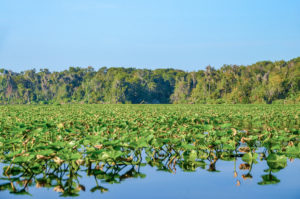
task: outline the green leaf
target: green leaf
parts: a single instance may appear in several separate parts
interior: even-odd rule
[[[190,150],[192,151],[188,151],[184,152],[184,160],[190,162],[194,162],[197,158],[197,152],[194,150]]]
[[[257,183],[260,185],[265,185],[276,184],[280,182],[280,180],[276,178],[276,176],[269,174],[265,175],[262,176],[262,181]]]
[[[268,166],[272,169],[282,169],[286,167],[287,163],[287,157],[283,155],[278,155],[273,153],[271,154],[267,157],[267,162]]]
[[[257,160],[258,154],[257,153],[253,153],[249,152],[249,153],[244,154],[242,158],[243,161],[248,163],[251,164],[252,162],[257,163],[256,158]]]

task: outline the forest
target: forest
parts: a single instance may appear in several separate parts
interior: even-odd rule
[[[247,66],[239,65],[223,65],[219,70],[209,65],[203,70],[189,72],[175,69],[157,69],[153,70],[145,69],[111,67],[112,68],[103,67],[96,71],[93,67],[82,68],[78,67],[71,67],[67,70],[56,72],[51,72],[47,69],[41,69],[38,73],[35,69],[19,72],[15,72],[2,68],[0,71],[0,104],[54,104],[77,103],[102,104],[103,103],[115,104],[119,103],[126,104],[215,104],[292,104],[300,102],[300,57],[287,61],[263,61]]]

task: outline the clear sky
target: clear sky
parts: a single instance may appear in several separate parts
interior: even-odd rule
[[[217,68],[225,64],[249,64],[264,60],[287,60],[300,56],[300,0],[171,0],[13,0],[0,0],[0,67],[17,71],[35,68],[48,68],[52,71],[59,71],[72,66],[86,67],[90,65],[96,68],[106,66],[146,68],[150,69],[171,67],[189,71],[202,69],[209,64]]]

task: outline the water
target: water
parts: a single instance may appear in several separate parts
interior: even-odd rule
[[[288,160],[287,165],[284,169],[278,170],[273,170],[272,176],[276,176],[277,184],[260,185],[257,183],[262,182],[262,176],[269,174],[267,161],[259,160],[257,164],[253,164],[250,173],[251,178],[245,179],[241,176],[248,174],[249,170],[242,170],[239,168],[241,164],[246,164],[240,158],[236,158],[236,162],[219,160],[215,163],[215,172],[208,171],[210,169],[208,160],[205,168],[198,168],[193,172],[184,172],[178,165],[168,172],[164,171],[158,171],[156,167],[152,167],[148,165],[144,166],[128,165],[120,171],[118,179],[122,179],[120,183],[112,184],[98,180],[96,181],[94,176],[87,176],[87,168],[82,166],[78,172],[81,177],[73,178],[74,188],[78,187],[78,182],[85,187],[85,191],[79,191],[77,198],[128,198],[132,199],[137,198],[149,199],[156,198],[173,198],[171,199],[194,198],[247,198],[270,198],[274,199],[279,198],[300,198],[300,159]],[[32,178],[32,184],[25,190],[33,196],[21,195],[15,195],[6,190],[0,191],[0,198],[41,198],[46,199],[58,198],[62,193],[54,191],[54,187],[48,188],[41,187],[37,188],[36,178],[42,178],[41,173]],[[103,194],[100,189],[93,192],[91,191],[97,184],[102,187]],[[1,172],[0,185],[9,182],[3,179],[3,172]],[[138,173],[145,174],[145,177],[129,178]],[[18,183],[14,182],[15,189],[21,190],[23,186],[18,185]],[[63,179],[69,179],[68,172],[64,174],[61,172]],[[237,177],[234,176],[234,170],[236,166]],[[0,170],[3,171],[4,164],[1,164]],[[134,172],[123,175],[130,170]],[[108,168],[103,168],[104,171]]]
[[[61,196],[83,198],[191,198],[273,198],[300,198],[300,137],[297,107],[291,106],[278,107],[270,106],[164,106],[93,106],[69,105],[67,106],[17,106],[4,108],[1,113],[0,130],[0,198],[57,198]]]

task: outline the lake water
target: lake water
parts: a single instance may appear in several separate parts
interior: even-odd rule
[[[130,165],[124,167],[118,174],[117,179],[122,179],[119,183],[111,184],[102,180],[97,179],[92,175],[87,177],[86,167],[81,167],[77,173],[82,176],[73,179],[75,188],[80,184],[82,190],[78,192],[77,198],[128,198],[132,199],[137,198],[149,199],[156,198],[170,198],[174,199],[191,198],[252,198],[270,198],[274,199],[279,198],[300,198],[300,159],[287,160],[287,166],[283,169],[274,172],[270,175],[267,162],[258,160],[257,165],[253,163],[250,174],[248,168],[242,168],[240,165],[246,164],[239,158],[234,161],[228,161],[218,160],[215,164],[215,168],[209,167],[209,162],[202,168],[198,168],[193,172],[184,172],[177,164],[175,167],[176,171],[172,167],[172,172],[160,171],[156,168],[148,165],[139,167]],[[48,188],[37,185],[36,179],[42,177],[41,174],[32,178],[32,181],[25,190],[33,196],[12,194],[7,190],[1,190],[0,195],[0,199],[13,198],[41,198],[46,199],[58,198],[62,193],[55,191],[53,187]],[[3,163],[0,168],[1,172],[1,176],[0,185],[8,183],[8,180],[3,179]],[[263,180],[263,175],[267,176],[265,182],[275,182],[276,184],[259,185]],[[11,180],[16,190],[22,190],[23,186]],[[61,172],[62,179],[69,179],[68,173]],[[137,177],[137,173],[143,174],[144,178]],[[236,166],[236,177],[234,172]],[[135,176],[138,178],[129,178]]]
[[[0,130],[0,199],[15,198],[46,199],[63,197],[72,198],[103,198],[124,199],[147,198],[151,199],[226,198],[253,199],[300,198],[300,153],[299,110],[298,106],[243,106],[225,106],[163,105],[159,106],[87,105],[68,105],[64,106],[14,106],[1,109]]]

